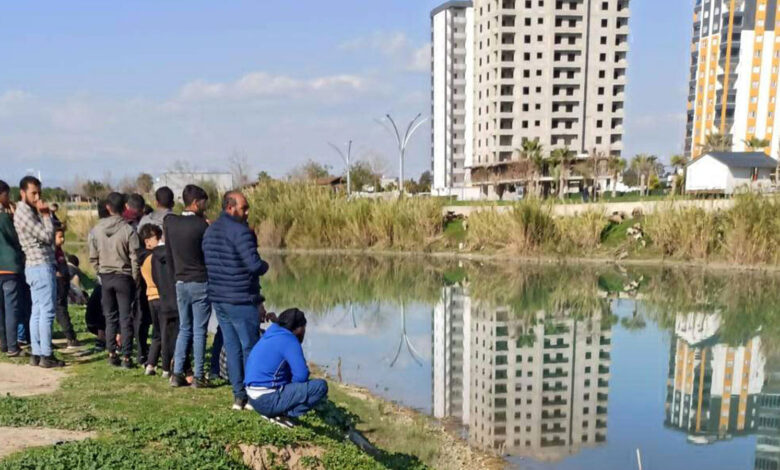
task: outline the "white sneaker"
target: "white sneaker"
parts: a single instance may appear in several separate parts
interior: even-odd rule
[[[162,374],[162,378],[167,379],[171,378],[170,377],[170,372],[168,371],[163,371]]]
[[[147,365],[145,369],[145,375],[150,376],[156,375],[156,371],[154,366],[152,365]]]
[[[248,402],[244,405],[243,410],[248,411],[255,411],[251,404]]]
[[[271,423],[284,428],[288,429],[292,429],[294,426],[294,424],[283,417],[268,417],[264,415],[260,416]]]

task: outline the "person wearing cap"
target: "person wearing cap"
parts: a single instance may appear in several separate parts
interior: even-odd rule
[[[293,427],[296,419],[309,411],[327,397],[328,390],[327,381],[320,379],[309,379],[309,371],[301,345],[305,336],[307,322],[304,313],[297,309],[289,309],[282,313],[256,344],[249,355],[245,370],[245,385],[250,404],[261,416],[277,424],[287,427]]]

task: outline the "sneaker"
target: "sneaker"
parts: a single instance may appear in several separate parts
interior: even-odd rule
[[[209,388],[209,383],[207,380],[200,378],[193,378],[191,385],[194,388]]]
[[[188,386],[189,384],[186,379],[183,375],[173,374],[172,374],[170,378],[170,385],[173,387],[181,387]]]
[[[154,366],[150,364],[148,365],[146,365],[145,370],[145,372],[144,372],[146,376],[152,376],[156,375],[156,371]]]
[[[171,373],[168,371],[163,371],[161,376],[162,376],[163,379],[169,379],[171,377]]]
[[[25,351],[21,349],[17,349],[16,351],[11,351],[7,353],[7,357],[12,358],[23,357],[27,357],[28,353]]]
[[[121,362],[121,367],[124,369],[130,370],[135,368],[135,364],[133,362],[131,358],[123,358]]]
[[[30,365],[35,366],[39,366],[40,362],[40,356],[36,355],[31,355],[30,360]]]
[[[67,341],[67,349],[75,349],[81,347],[81,343],[77,340],[76,339],[72,339]]]
[[[251,404],[248,401],[244,404],[243,409],[243,410],[248,411],[255,411],[255,410]]]
[[[263,415],[261,415],[262,418],[271,423],[280,427],[288,429],[292,429],[295,425],[285,419],[285,417],[270,417]]]
[[[39,366],[43,368],[56,368],[65,366],[65,362],[58,359],[52,354],[52,355],[45,357],[41,357],[40,360]]]
[[[237,411],[242,411],[244,408],[246,403],[244,399],[238,398],[234,398],[234,404],[233,404],[231,409]]]
[[[109,355],[108,358],[108,364],[111,366],[115,367],[119,367],[121,364],[121,362],[118,356],[114,355]]]

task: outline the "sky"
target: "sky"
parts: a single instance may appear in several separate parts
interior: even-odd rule
[[[382,162],[387,176],[398,176],[398,163],[396,142],[377,121],[388,113],[404,125],[419,113],[430,115],[430,10],[442,2],[425,0],[241,1],[211,1],[163,2],[147,0],[128,2],[53,0],[49,1],[1,2],[0,13],[0,178],[13,182],[29,171],[40,172],[45,185],[68,185],[88,178],[118,180],[144,171],[157,175],[176,166],[176,161],[201,171],[227,171],[231,157],[247,158],[253,175],[262,170],[278,177],[311,159],[341,170],[344,164],[327,142],[342,145],[353,139],[353,158]],[[625,158],[646,151],[668,161],[669,155],[682,151],[693,0],[633,0],[631,4],[629,64],[625,125]],[[415,177],[430,167],[430,129],[424,125],[414,137],[407,151],[405,175]]]

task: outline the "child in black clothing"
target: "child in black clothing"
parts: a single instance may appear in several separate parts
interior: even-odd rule
[[[56,319],[60,326],[67,340],[67,348],[75,348],[80,346],[73,328],[68,310],[68,298],[70,287],[70,271],[68,265],[67,259],[63,250],[63,246],[65,241],[65,227],[62,224],[55,229],[55,262],[57,285],[56,314]]]

